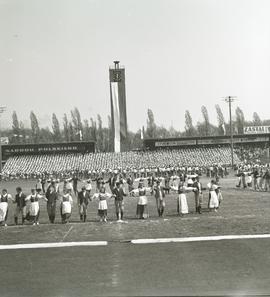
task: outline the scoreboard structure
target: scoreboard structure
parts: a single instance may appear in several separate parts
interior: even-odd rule
[[[83,154],[88,153],[95,153],[95,144],[94,140],[89,142],[79,142],[59,143],[55,143],[33,144],[26,144],[2,145],[2,160],[5,161],[10,157],[14,156],[23,155],[51,154],[72,153],[79,153]]]

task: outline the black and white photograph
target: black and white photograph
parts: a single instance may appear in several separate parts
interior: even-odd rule
[[[270,0],[0,0],[0,297],[177,296],[270,296]]]

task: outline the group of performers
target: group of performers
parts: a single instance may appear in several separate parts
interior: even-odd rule
[[[63,188],[60,192],[60,182],[57,180],[50,180],[46,190],[40,179],[36,182],[36,187],[32,189],[29,195],[24,194],[21,187],[16,187],[16,193],[14,199],[5,188],[0,196],[0,224],[7,227],[7,222],[9,203],[11,201],[15,204],[14,215],[14,221],[17,226],[19,215],[22,219],[22,224],[28,221],[35,225],[39,225],[40,204],[40,200],[45,200],[47,207],[47,212],[50,223],[55,223],[57,201],[60,201],[60,211],[62,223],[68,223],[70,219],[73,207],[73,196],[77,197],[78,210],[81,222],[87,222],[87,211],[89,203],[94,200],[98,200],[98,215],[101,222],[106,222],[108,207],[107,198],[113,198],[114,200],[116,217],[119,222],[123,221],[124,213],[124,196],[137,197],[137,206],[136,215],[138,219],[144,219],[149,216],[148,209],[148,195],[154,196],[158,215],[160,217],[164,216],[165,205],[166,196],[170,191],[177,194],[177,213],[182,216],[187,215],[189,211],[186,194],[190,192],[194,192],[195,206],[196,213],[202,214],[203,191],[207,188],[203,188],[198,175],[191,175],[183,177],[175,176],[171,176],[168,181],[165,177],[140,178],[130,181],[129,179],[125,180],[119,175],[112,175],[108,181],[101,178],[95,180],[97,184],[95,193],[91,195],[92,187],[92,179],[85,180],[79,192],[77,187],[79,178],[75,178],[64,179]],[[220,187],[217,181],[213,180],[207,185],[209,191],[208,208],[216,212],[222,199]],[[110,193],[106,190],[106,183],[109,183]],[[134,182],[138,182],[137,188],[134,187]],[[148,183],[146,187],[145,182]]]
[[[269,164],[264,165],[254,164],[242,164],[238,166],[236,175],[237,177],[237,182],[236,187],[240,188],[242,187],[245,189],[253,189],[256,191],[270,191],[270,168]]]

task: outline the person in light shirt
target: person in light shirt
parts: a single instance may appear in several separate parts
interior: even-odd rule
[[[27,212],[26,218],[28,221],[33,222],[33,225],[39,225],[39,216],[40,212],[39,201],[41,199],[45,199],[43,200],[47,201],[47,198],[39,194],[36,190],[37,189],[31,189],[31,194],[26,197],[25,200],[30,202],[29,209],[28,214]]]
[[[209,208],[210,210],[214,210],[216,213],[219,206],[219,201],[218,196],[216,190],[218,189],[218,185],[216,184],[214,180],[211,180],[211,182],[207,184],[207,186],[209,190]]]
[[[170,188],[173,190],[178,192],[177,203],[177,211],[178,215],[183,216],[189,213],[189,210],[187,200],[186,193],[193,191],[197,191],[197,189],[195,188],[186,186],[183,181],[180,181],[179,184],[178,188],[172,187]]]
[[[2,225],[7,226],[8,208],[8,201],[11,200],[12,200],[12,196],[9,194],[8,193],[6,189],[4,189],[3,188],[2,193],[0,196],[0,225]]]
[[[71,189],[66,189],[64,192],[64,193],[61,198],[60,207],[60,211],[63,225],[64,224],[69,223],[69,222],[71,215],[72,211],[73,201],[71,194]]]
[[[98,209],[98,214],[100,218],[100,222],[107,222],[107,211],[108,209],[107,198],[111,198],[113,195],[106,192],[105,184],[104,180],[101,184],[99,189],[97,193],[95,193],[92,197],[92,199],[97,199],[99,200]]]
[[[194,184],[193,182],[193,187],[194,187],[198,190],[194,191],[195,204],[195,208],[196,212],[197,213],[201,214],[202,212],[201,211],[203,199],[202,186],[202,184],[199,179],[199,177],[198,175],[195,179]]]
[[[147,206],[148,200],[146,194],[151,192],[152,189],[148,187],[144,187],[143,181],[140,181],[137,189],[132,190],[131,193],[135,195],[136,194],[140,195],[139,196],[139,198],[137,202],[137,209],[136,214],[139,219],[144,219],[149,216],[147,212],[146,214],[146,210],[148,213]]]

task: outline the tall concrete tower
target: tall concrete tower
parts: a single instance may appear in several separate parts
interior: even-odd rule
[[[112,131],[114,142],[114,152],[121,152],[122,150],[123,143],[126,138],[127,134],[127,124],[126,105],[126,101],[125,78],[125,67],[121,66],[119,61],[114,61],[114,66],[109,68],[110,88],[111,114],[112,126]]]

